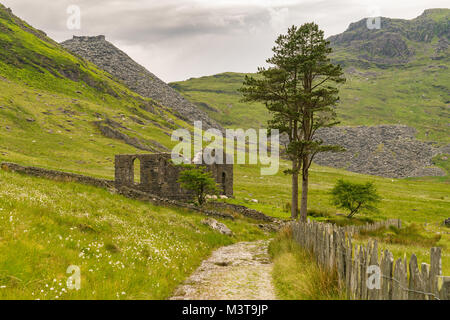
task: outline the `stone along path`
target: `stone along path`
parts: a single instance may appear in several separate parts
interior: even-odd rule
[[[272,267],[268,252],[268,241],[258,241],[254,242],[242,242],[220,248],[213,252],[210,258],[204,260],[199,268],[176,290],[172,300],[205,300],[209,299],[220,300],[272,300],[276,299],[271,275]]]

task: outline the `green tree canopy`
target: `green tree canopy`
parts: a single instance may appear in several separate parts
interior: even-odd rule
[[[302,175],[302,186],[301,219],[306,222],[309,168],[316,154],[320,152],[341,150],[336,146],[324,145],[322,141],[314,137],[319,128],[337,125],[335,107],[339,100],[338,89],[332,85],[345,82],[342,69],[339,65],[333,65],[328,57],[332,50],[324,38],[324,34],[315,23],[306,23],[299,27],[293,26],[288,30],[287,34],[279,36],[273,49],[274,55],[267,60],[270,68],[259,68],[257,77],[246,77],[241,91],[244,97],[244,101],[256,101],[264,103],[273,117],[269,122],[269,128],[277,129],[288,137],[286,151],[292,162],[292,169],[285,172],[292,175],[292,193],[291,216],[295,220],[298,215],[298,178],[300,170]]]
[[[341,208],[349,211],[348,218],[352,218],[356,214],[361,211],[376,211],[377,209],[375,205],[382,200],[378,194],[375,186],[372,182],[362,183],[354,183],[340,179],[331,191],[332,199],[332,203],[339,208]]]
[[[207,194],[214,194],[218,192],[218,189],[215,181],[212,176],[211,172],[207,171],[205,167],[192,165],[187,165],[179,165],[186,169],[180,172],[178,182],[183,186],[181,187],[194,192],[195,199],[199,205],[203,205],[205,202]]]

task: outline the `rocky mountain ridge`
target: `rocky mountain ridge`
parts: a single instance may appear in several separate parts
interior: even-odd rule
[[[105,36],[101,35],[92,37],[84,36],[74,36],[73,39],[62,42],[61,45],[67,50],[91,62],[120,80],[132,90],[145,97],[149,97],[174,110],[177,117],[193,124],[193,121],[202,121],[204,129],[215,128],[222,130],[222,128],[219,124],[173,89],[148,70],[134,61],[125,53],[106,40]]]
[[[323,140],[325,144],[339,145],[345,148],[346,152],[332,153],[323,153],[316,156],[314,162],[318,164],[338,168],[342,168],[354,172],[394,178],[399,178],[429,176],[445,176],[447,172],[433,165],[433,158],[438,155],[450,153],[450,145],[443,147],[437,147],[434,143],[415,140],[416,129],[402,125],[380,125],[378,126],[338,127],[320,129],[317,133],[317,138]]]
[[[379,17],[379,28],[368,28],[366,18],[350,24],[345,32],[328,38],[332,47],[336,52],[333,60],[345,66],[353,66],[368,67],[373,64],[383,68],[401,65],[417,60],[424,56],[430,57],[434,60],[448,59],[449,54],[450,30],[450,9],[427,9],[419,16],[410,20]]]

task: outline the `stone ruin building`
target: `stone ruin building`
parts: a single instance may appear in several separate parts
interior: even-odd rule
[[[156,154],[115,155],[115,183],[117,187],[124,186],[157,196],[173,200],[192,200],[192,193],[187,190],[183,189],[177,181],[179,177],[179,172],[184,169],[176,166],[171,162],[171,153],[160,153]],[[200,166],[205,166],[212,174],[216,181],[221,195],[225,195],[229,197],[233,196],[233,164],[215,164],[209,165],[203,164]],[[140,168],[140,174],[135,178],[135,167]]]

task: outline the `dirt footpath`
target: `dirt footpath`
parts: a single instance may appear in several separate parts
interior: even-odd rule
[[[268,241],[257,241],[255,242],[242,242],[220,248],[213,252],[210,258],[204,260],[199,268],[176,290],[172,300],[204,300],[208,299],[221,300],[272,300],[276,299],[271,274],[273,266],[270,261],[268,253]]]

